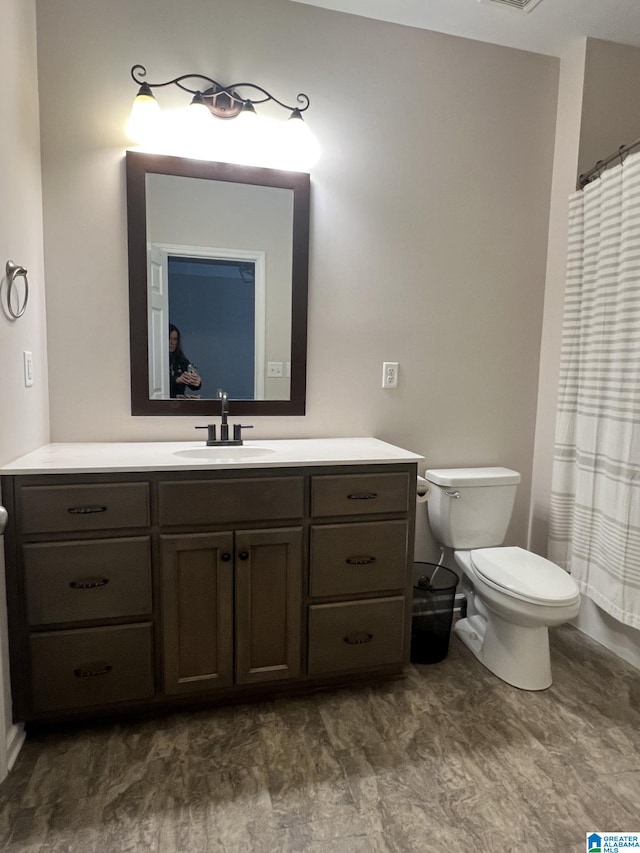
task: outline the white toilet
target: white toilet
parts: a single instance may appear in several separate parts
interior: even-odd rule
[[[520,481],[520,473],[504,468],[433,469],[425,472],[431,491],[427,505],[431,532],[441,545],[454,549],[454,559],[463,572],[462,587],[467,599],[467,616],[455,623],[454,632],[486,667],[505,682],[524,690],[543,690],[552,684],[549,648],[548,627],[564,623],[578,615],[580,600],[578,588],[573,578],[554,563],[518,547],[498,547],[504,539],[513,508],[517,486]]]

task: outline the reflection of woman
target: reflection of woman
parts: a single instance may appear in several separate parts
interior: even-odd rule
[[[181,346],[180,332],[175,325],[169,324],[169,361],[170,383],[170,398],[186,396],[191,396],[188,391],[192,390],[196,391],[201,388],[201,378],[196,368],[183,353]]]

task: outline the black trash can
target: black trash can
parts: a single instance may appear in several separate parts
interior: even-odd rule
[[[414,566],[414,577],[419,578],[414,582],[413,595],[411,645],[411,662],[427,664],[440,662],[447,656],[448,652],[456,589],[459,579],[454,572],[443,566],[432,563],[416,562]]]

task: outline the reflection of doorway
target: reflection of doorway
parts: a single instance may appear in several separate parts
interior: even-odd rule
[[[183,350],[191,362],[195,364],[202,379],[201,397],[215,398],[218,388],[226,390],[231,399],[253,399],[255,382],[255,346],[254,337],[255,315],[255,264],[251,262],[210,258],[179,257],[168,255],[169,306],[169,322],[180,328]]]
[[[232,399],[264,399],[264,332],[265,326],[264,253],[156,244],[150,247],[152,258],[160,258],[167,284],[161,310],[163,317],[162,326],[168,330],[169,322],[177,326],[181,334],[182,349],[187,357],[197,368],[202,378],[202,386],[198,393],[201,398],[215,398],[218,388],[224,388]],[[150,364],[157,362],[168,363],[150,337]]]

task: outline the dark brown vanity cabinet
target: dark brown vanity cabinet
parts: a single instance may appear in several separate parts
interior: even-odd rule
[[[362,671],[378,667],[400,665],[406,661],[406,634],[408,623],[408,562],[413,540],[413,482],[406,472],[392,473],[377,472],[321,475],[311,477],[310,574],[308,628],[308,674],[312,676]]]
[[[3,478],[3,490],[12,495],[14,523],[7,535],[7,582],[9,598],[10,648],[14,702],[17,719],[151,699],[154,693],[152,565],[148,482],[89,484],[70,483],[34,484],[26,477],[15,490]]]
[[[183,702],[208,702],[293,687],[343,683],[359,675],[400,673],[408,659],[415,465],[399,464],[231,471],[185,471],[125,474],[3,476],[3,499],[10,504],[11,524],[5,539],[13,695],[16,720],[36,720]]]
[[[161,535],[161,556],[164,683],[167,694],[198,692],[211,688],[293,678],[300,676],[301,660],[300,614],[302,587],[302,527],[201,534]]]
[[[301,608],[303,577],[303,523],[305,512],[305,476],[265,476],[260,477],[164,480],[159,485],[160,564],[164,687],[168,694],[193,693],[210,688],[296,678],[301,673]],[[193,532],[170,533],[175,527],[188,528]],[[233,525],[214,533],[210,530]],[[280,526],[285,520],[295,523]]]

